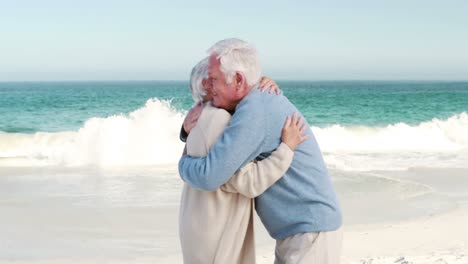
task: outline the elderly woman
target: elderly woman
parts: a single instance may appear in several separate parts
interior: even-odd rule
[[[234,176],[224,185],[212,192],[197,190],[185,183],[181,200],[179,222],[179,232],[183,255],[184,263],[255,263],[253,220],[254,198],[261,194],[283,176],[288,169],[292,161],[294,149],[308,137],[303,135],[305,128],[300,120],[295,115],[286,119],[282,132],[282,141],[274,152],[267,158],[261,161],[252,161],[236,172]],[[187,129],[190,133],[187,138],[186,151],[188,155],[196,157],[206,156],[211,148],[222,134],[230,120],[231,116],[227,111],[214,107],[210,103],[212,96],[207,88],[210,84],[207,71],[208,60],[204,59],[193,68],[191,75],[190,86],[193,98],[197,102],[201,113],[199,117],[193,117],[192,128]],[[270,79],[263,79],[260,86],[265,90],[273,83]]]

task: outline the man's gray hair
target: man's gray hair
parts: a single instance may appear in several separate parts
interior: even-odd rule
[[[209,57],[206,57],[194,66],[191,72],[190,81],[190,88],[192,95],[193,100],[198,103],[198,102],[203,101],[203,97],[206,95],[206,91],[202,84],[203,79],[207,79],[208,77],[208,65]]]
[[[220,70],[224,73],[227,84],[231,83],[236,72],[240,72],[244,75],[248,85],[252,86],[258,83],[261,77],[261,64],[255,47],[251,44],[236,38],[228,38],[220,41],[214,44],[207,52],[211,55],[216,55],[220,62]]]

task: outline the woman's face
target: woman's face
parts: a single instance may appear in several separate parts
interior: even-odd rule
[[[202,85],[205,90],[206,94],[203,97],[204,102],[207,102],[212,100],[213,99],[212,88],[212,83],[210,78],[209,77],[207,78],[202,80]]]

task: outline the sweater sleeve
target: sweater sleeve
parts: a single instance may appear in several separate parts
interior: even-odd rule
[[[179,174],[184,181],[196,189],[211,191],[226,183],[238,169],[245,165],[248,161],[252,160],[262,152],[262,146],[266,136],[266,117],[264,114],[264,108],[260,102],[241,102],[238,106],[229,124],[224,131],[221,137],[211,149],[207,156],[197,158],[186,155],[182,156],[179,162]]]
[[[289,167],[293,159],[293,152],[285,143],[281,143],[279,147],[267,158],[261,161],[250,162],[239,170],[236,173],[225,185],[221,186],[222,191],[238,193],[250,198],[255,198],[264,192],[285,174]]]

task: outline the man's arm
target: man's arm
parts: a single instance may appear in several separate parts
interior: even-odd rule
[[[302,118],[299,118],[297,112],[292,116],[287,117],[283,126],[281,138],[282,142],[278,148],[268,157],[261,161],[249,163],[238,171],[225,185],[221,186],[222,190],[230,192],[237,192],[251,198],[256,197],[265,191],[286,173],[292,162],[294,150],[303,142],[308,138],[308,134],[304,134],[306,127]]]
[[[206,157],[196,158],[185,155],[179,160],[179,172],[183,180],[195,188],[209,191],[214,190],[228,181],[237,170],[263,152],[262,146],[265,138],[266,124],[266,118],[263,107],[262,102],[241,102],[236,110],[236,112],[221,137],[212,148]]]
[[[238,193],[250,198],[254,198],[260,195],[270,187],[286,173],[293,159],[293,151],[285,143],[281,143],[281,145],[267,158],[261,161],[255,162],[250,162],[239,170],[236,173],[228,182],[221,187],[222,190],[227,192]]]

